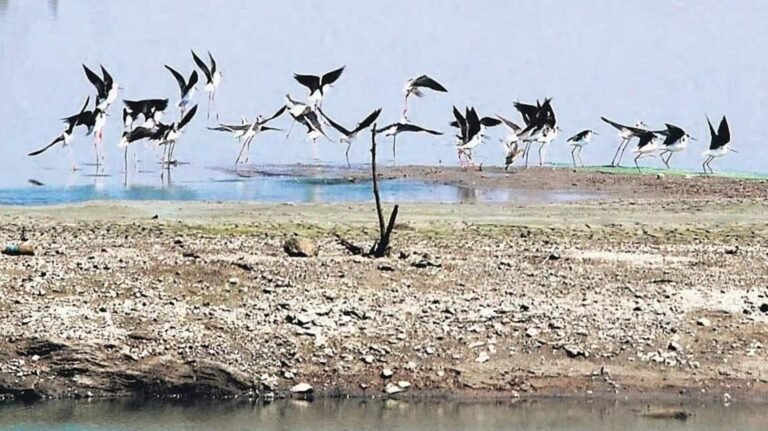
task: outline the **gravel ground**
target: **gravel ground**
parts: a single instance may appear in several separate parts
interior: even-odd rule
[[[707,178],[684,187],[692,191],[680,199],[651,198],[645,195],[570,204],[476,205],[403,204],[390,258],[375,260],[349,254],[334,234],[368,248],[377,227],[371,205],[276,205],[185,203],[103,203],[51,208],[5,208],[0,211],[0,240],[15,242],[24,227],[36,256],[0,256],[0,393],[15,398],[127,396],[269,396],[290,393],[417,396],[501,396],[690,397],[763,398],[768,392],[768,363],[764,346],[768,339],[768,231],[761,182]],[[319,246],[316,257],[290,258],[282,244],[295,235]],[[738,182],[735,196],[712,199],[707,190]],[[646,185],[670,179],[626,177]]]

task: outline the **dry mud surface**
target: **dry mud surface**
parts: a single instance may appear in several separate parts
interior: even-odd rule
[[[611,198],[568,204],[491,205],[403,204],[390,258],[376,260],[348,254],[333,235],[369,247],[377,231],[372,204],[280,205],[208,203],[99,203],[61,207],[0,209],[0,240],[13,243],[24,227],[36,256],[0,256],[0,394],[14,398],[128,396],[219,396],[284,394],[304,382],[317,394],[501,397],[553,396],[636,397],[724,397],[762,399],[768,394],[768,233],[764,182],[727,179],[583,174],[564,170],[559,174],[590,191],[595,180]],[[295,234],[318,243],[318,257],[290,258],[283,252],[283,242]],[[443,179],[417,169],[384,173]],[[536,187],[533,170],[519,174],[517,183]],[[483,173],[457,173],[457,183]]]

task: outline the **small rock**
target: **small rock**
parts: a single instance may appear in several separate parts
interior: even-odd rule
[[[385,263],[383,263],[378,266],[378,270],[386,272],[391,272],[395,270],[395,269],[392,265]]]
[[[527,329],[525,333],[526,337],[531,338],[537,338],[540,333],[541,332],[537,329],[532,327],[528,329]]]
[[[768,313],[768,303],[764,303],[760,305],[760,311],[764,313]]]
[[[489,354],[487,352],[483,351],[482,351],[475,360],[475,362],[479,363],[483,363],[487,362],[490,358]]]
[[[362,357],[363,362],[364,362],[367,364],[371,364],[373,363],[375,358],[371,355],[366,355]]]
[[[548,256],[548,260],[553,261],[559,260],[561,259],[561,255],[557,252],[553,252]]]
[[[660,180],[665,178],[665,175],[662,173],[658,173],[656,176],[656,178]]]
[[[309,394],[313,392],[313,387],[307,383],[299,383],[291,388],[290,391],[291,393],[300,394]]]
[[[318,247],[314,242],[306,238],[300,237],[292,237],[285,242],[283,246],[284,251],[291,257],[313,257],[318,255]]]
[[[388,394],[395,394],[403,392],[405,389],[397,385],[392,383],[388,383],[385,387],[384,392]]]
[[[678,342],[674,341],[670,341],[667,347],[669,351],[680,351],[682,348],[680,344]]]
[[[585,356],[585,353],[581,349],[576,346],[571,345],[567,345],[563,347],[563,348],[569,358],[575,358],[579,356]]]
[[[391,378],[392,377],[394,373],[392,369],[388,368],[384,368],[381,372],[381,377],[385,379]]]
[[[410,382],[406,381],[398,381],[397,386],[403,389],[407,389],[410,388],[411,384]]]
[[[709,319],[705,318],[701,318],[696,321],[698,326],[706,327],[710,327],[711,325],[711,323]]]
[[[232,277],[228,279],[228,284],[235,286],[240,284],[240,279],[236,277]]]

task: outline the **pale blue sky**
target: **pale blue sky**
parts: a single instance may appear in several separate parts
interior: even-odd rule
[[[349,127],[375,108],[384,107],[381,123],[399,118],[404,80],[422,73],[433,75],[449,89],[449,95],[430,95],[411,104],[410,119],[421,125],[450,132],[451,105],[473,104],[481,114],[502,113],[517,119],[511,103],[552,96],[563,135],[551,147],[550,158],[561,163],[570,161],[565,138],[584,128],[594,128],[603,133],[583,154],[586,163],[609,163],[617,142],[613,131],[598,119],[602,114],[623,123],[643,119],[654,128],[671,121],[702,140],[672,163],[698,169],[708,137],[704,115],[730,117],[734,147],[742,151],[714,164],[717,170],[768,171],[762,132],[768,97],[768,75],[763,53],[768,52],[768,1],[599,1],[593,0],[507,1],[394,0],[384,1],[213,1],[143,1],[59,0],[54,14],[49,1],[0,0],[0,159],[5,172],[38,167],[66,165],[66,158],[60,151],[31,162],[24,154],[50,141],[62,129],[58,118],[75,112],[92,89],[79,65],[104,63],[125,89],[125,98],[177,97],[176,83],[162,66],[167,63],[188,74],[193,65],[188,48],[214,52],[224,76],[217,99],[221,120],[236,121],[243,115],[273,112],[286,92],[303,97],[306,91],[292,80],[292,72],[320,73],[344,64],[348,68],[324,104],[325,111]],[[179,144],[177,156],[197,164],[228,164],[238,155],[235,140],[204,130],[205,116],[201,114]],[[399,140],[398,163],[457,163],[452,137],[404,137]],[[281,134],[256,140],[251,159],[267,162],[309,162],[311,148],[298,133],[285,142]],[[111,164],[120,169],[118,106],[113,106],[105,137]],[[496,137],[505,134],[500,129],[477,153],[478,161],[498,165],[503,158]],[[343,161],[343,146],[321,141],[320,154],[324,161]],[[80,160],[90,160],[91,140],[79,137],[75,143]],[[353,163],[367,160],[367,141],[358,141],[352,151]],[[287,118],[279,120],[279,127],[289,127]]]

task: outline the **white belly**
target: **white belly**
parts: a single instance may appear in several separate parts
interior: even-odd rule
[[[704,156],[717,158],[722,157],[727,154],[730,150],[730,144],[726,144],[726,145],[717,149],[711,150],[706,150],[703,154]]]

